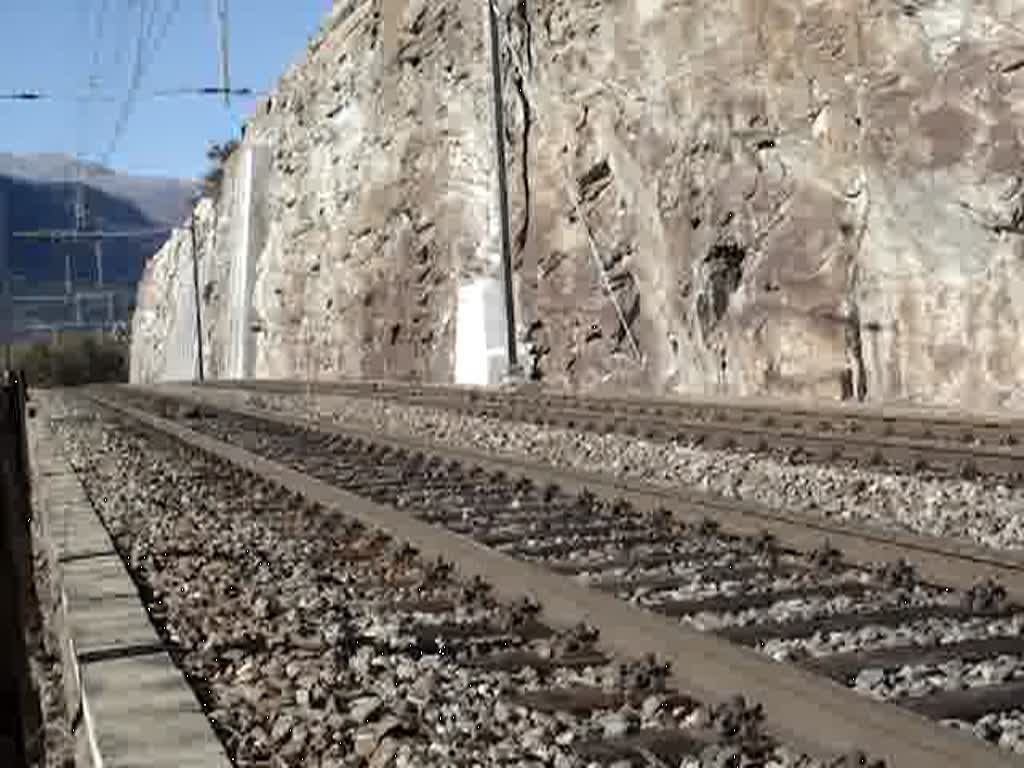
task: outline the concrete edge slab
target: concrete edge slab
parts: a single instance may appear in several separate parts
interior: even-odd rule
[[[32,509],[42,536],[38,545],[47,558],[51,575],[51,603],[55,608],[46,616],[59,640],[67,710],[72,723],[76,761],[78,766],[151,766],[155,768],[201,768],[227,766],[231,763],[180,669],[175,666],[150,621],[133,582],[48,424],[52,403],[44,392],[35,396],[36,418],[28,422],[30,464],[32,468]]]

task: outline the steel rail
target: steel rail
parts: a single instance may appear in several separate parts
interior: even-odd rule
[[[423,397],[457,394],[469,400],[514,396],[529,398],[548,405],[588,402],[599,403],[604,407],[621,405],[662,412],[678,409],[722,409],[745,418],[754,418],[764,414],[804,419],[825,417],[837,419],[843,418],[895,428],[904,423],[911,425],[923,423],[949,429],[979,427],[1024,431],[1024,413],[1009,411],[974,411],[950,407],[892,404],[871,404],[824,400],[799,400],[790,398],[744,397],[727,398],[688,394],[676,396],[652,395],[646,393],[612,394],[596,393],[576,394],[525,386],[518,390],[497,392],[493,389],[468,385],[421,383],[378,379],[342,380],[317,382],[324,392],[349,393],[364,395],[374,393]],[[205,383],[210,388],[247,386],[286,389],[295,383],[279,379],[253,379],[239,380],[224,379]]]
[[[900,768],[949,768],[1023,765],[1022,759],[985,745],[973,737],[941,726],[911,712],[865,698],[805,670],[769,661],[760,655],[576,583],[545,568],[499,553],[470,539],[418,519],[404,511],[372,502],[285,466],[94,392],[87,396],[116,414],[268,479],[348,518],[355,519],[414,546],[425,557],[444,557],[464,575],[485,577],[499,596],[514,600],[525,593],[537,597],[542,607],[542,620],[553,627],[568,628],[585,621],[601,632],[597,648],[616,655],[631,656],[641,647],[671,664],[670,684],[678,690],[706,701],[721,702],[738,693],[764,705],[767,727],[785,742],[827,759],[862,747]]]
[[[508,454],[487,454],[416,439],[384,434],[351,426],[311,420],[302,415],[289,416],[227,402],[211,400],[196,388],[163,386],[160,392],[194,405],[211,405],[269,422],[289,425],[302,424],[329,433],[358,438],[395,449],[426,453],[492,472],[504,472],[528,478],[541,485],[553,483],[573,492],[587,490],[603,498],[627,500],[639,509],[663,508],[681,520],[692,523],[711,518],[728,532],[747,536],[769,533],[785,547],[808,552],[820,548],[824,542],[839,550],[851,564],[870,566],[881,561],[897,561],[902,559],[915,566],[922,577],[934,583],[965,591],[986,579],[993,579],[1002,585],[1011,599],[1024,604],[1024,555],[985,548],[971,543],[888,530],[846,521],[838,523],[780,510],[755,502],[727,499],[687,489],[675,489],[583,471],[554,468]],[[143,387],[127,386],[122,390],[147,395],[154,392]]]
[[[385,397],[409,404],[433,407],[513,421],[547,424],[589,431],[626,434],[656,440],[691,439],[719,448],[741,448],[762,452],[785,450],[823,461],[850,460],[871,465],[890,464],[914,471],[930,470],[959,476],[992,475],[1016,482],[1024,480],[1024,421],[973,421],[946,416],[896,415],[891,412],[855,411],[836,406],[807,407],[784,402],[734,403],[699,400],[667,400],[656,398],[630,398],[537,393],[383,383],[318,382],[311,390],[326,396]],[[238,388],[260,393],[295,394],[301,385],[296,382],[253,380],[211,382],[206,385],[213,389]]]

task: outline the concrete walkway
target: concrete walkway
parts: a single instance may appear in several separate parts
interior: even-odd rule
[[[33,511],[43,533],[42,544],[50,560],[56,610],[50,618],[61,640],[66,697],[75,732],[77,766],[138,768],[204,768],[230,765],[222,746],[180,670],[172,662],[147,615],[132,580],[48,424],[54,406],[46,393],[32,392],[37,414],[29,423],[29,447],[33,473]]]

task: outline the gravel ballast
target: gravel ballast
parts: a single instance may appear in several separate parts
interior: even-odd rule
[[[1006,618],[974,618],[966,621],[946,618],[931,618],[895,627],[869,626],[859,630],[829,633],[826,637],[819,634],[805,638],[768,640],[759,650],[780,661],[799,659],[805,656],[817,657],[859,651],[873,651],[913,644],[928,646],[999,637],[1020,636],[1024,631],[1024,613],[1018,613]]]
[[[1024,710],[1017,709],[1005,712],[986,715],[973,723],[952,720],[944,721],[948,725],[970,732],[978,737],[997,744],[1003,748],[1024,755]]]
[[[483,616],[507,616],[511,608],[490,603],[467,585],[437,577],[402,588],[383,582],[416,571],[433,574],[432,567],[407,558],[394,543],[385,543],[378,557],[354,561],[337,554],[338,540],[352,541],[355,534],[340,521],[267,483],[188,452],[162,438],[146,438],[100,421],[74,420],[56,425],[73,465],[143,591],[149,610],[237,765],[392,766],[474,765],[577,767],[587,765],[570,749],[575,742],[645,727],[682,725],[694,715],[648,705],[585,716],[545,713],[506,703],[509,694],[581,683],[607,689],[622,684],[623,669],[614,664],[539,673],[528,670],[507,672],[461,666],[462,650],[457,643],[442,654],[412,658],[402,651],[410,624],[436,620],[438,615],[388,609],[397,600],[456,596],[457,608],[440,615],[447,622],[464,623]],[[819,765],[780,748],[763,765],[775,768]],[[375,638],[375,645],[341,652],[354,636]],[[379,588],[366,588],[368,573],[382,579]],[[358,540],[368,546],[378,540],[365,531]],[[722,759],[709,757],[699,765],[725,765]]]
[[[214,402],[235,402],[288,414],[309,415],[384,432],[429,440],[455,447],[521,455],[533,461],[584,471],[607,473],[667,486],[687,486],[727,497],[751,500],[792,512],[798,512],[840,521],[850,520],[940,537],[952,537],[999,549],[1024,549],[1024,490],[982,480],[973,481],[894,474],[868,469],[794,462],[758,454],[697,448],[679,443],[659,443],[622,435],[603,435],[474,416],[439,409],[400,404],[384,400],[337,396],[269,395],[246,392],[204,391],[203,396]]]
[[[908,609],[928,605],[952,608],[962,605],[965,597],[916,583],[899,569],[884,568],[875,574],[836,571],[833,577],[866,584],[881,576],[880,589],[869,589],[858,596],[814,596],[780,599],[769,606],[745,610],[690,613],[680,621],[708,631],[773,622],[812,621],[837,614],[872,613],[880,609]],[[972,637],[1020,635],[1020,623],[989,617],[990,632],[984,631],[984,622],[916,622],[907,616],[908,627],[870,627],[850,632],[830,632],[763,647],[763,651],[776,658],[793,660],[839,651],[861,651],[897,645],[929,645],[937,641],[954,642]],[[852,686],[864,694],[884,700],[1000,683],[1019,678],[1017,659],[994,659],[966,664],[955,663],[881,670],[869,669]],[[229,418],[203,422],[202,430],[227,441],[239,443],[289,463],[292,450],[304,455],[301,445],[272,444],[260,421],[242,419],[236,423]],[[688,585],[618,593],[625,599],[632,598],[643,603],[713,597],[736,590],[727,577],[703,583],[696,579]],[[460,511],[472,517],[472,509],[463,509],[458,492],[441,490],[435,499],[412,490],[397,495],[410,507],[425,505],[438,514],[449,504],[457,522]],[[293,466],[329,478],[330,446],[317,445],[310,468],[299,461]],[[518,540],[505,545],[518,556],[533,549],[523,546],[534,539],[527,531]],[[591,562],[592,549],[587,535],[569,537],[582,547],[580,561]],[[633,531],[636,518],[625,508],[615,513],[623,531]],[[791,576],[772,580],[774,588],[789,586],[802,580]],[[338,482],[351,482],[352,458],[339,459],[347,466]],[[613,556],[618,547],[599,543],[599,558]],[[826,573],[806,574],[815,586],[823,586]],[[829,571],[823,551],[810,558],[822,568]],[[680,568],[682,562],[653,571],[664,574]],[[574,527],[580,524],[571,514],[573,507],[562,504]],[[394,475],[393,467],[380,474],[380,478]],[[596,523],[600,516],[595,509],[589,519]],[[705,554],[719,552],[712,543]],[[692,546],[698,538],[684,538]],[[748,590],[757,579],[744,585]],[[535,541],[543,547],[544,538]]]

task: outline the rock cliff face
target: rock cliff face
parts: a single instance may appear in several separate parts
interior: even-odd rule
[[[1006,0],[756,0],[515,3],[501,0],[508,159],[519,338],[536,374],[548,386],[587,389],[615,386],[662,392],[785,395],[921,401],[978,407],[1017,406],[1024,396],[1024,5]],[[247,127],[243,148],[231,162],[222,198],[202,212],[203,307],[208,371],[214,375],[414,377],[443,382],[452,376],[457,290],[472,275],[497,274],[498,226],[484,0],[378,0],[337,5],[304,60],[287,73]],[[140,381],[169,375],[155,350],[171,331],[151,320],[179,298],[164,282],[190,254],[181,235],[156,255],[140,288],[133,374]],[[245,154],[261,146],[269,159],[262,172]]]

